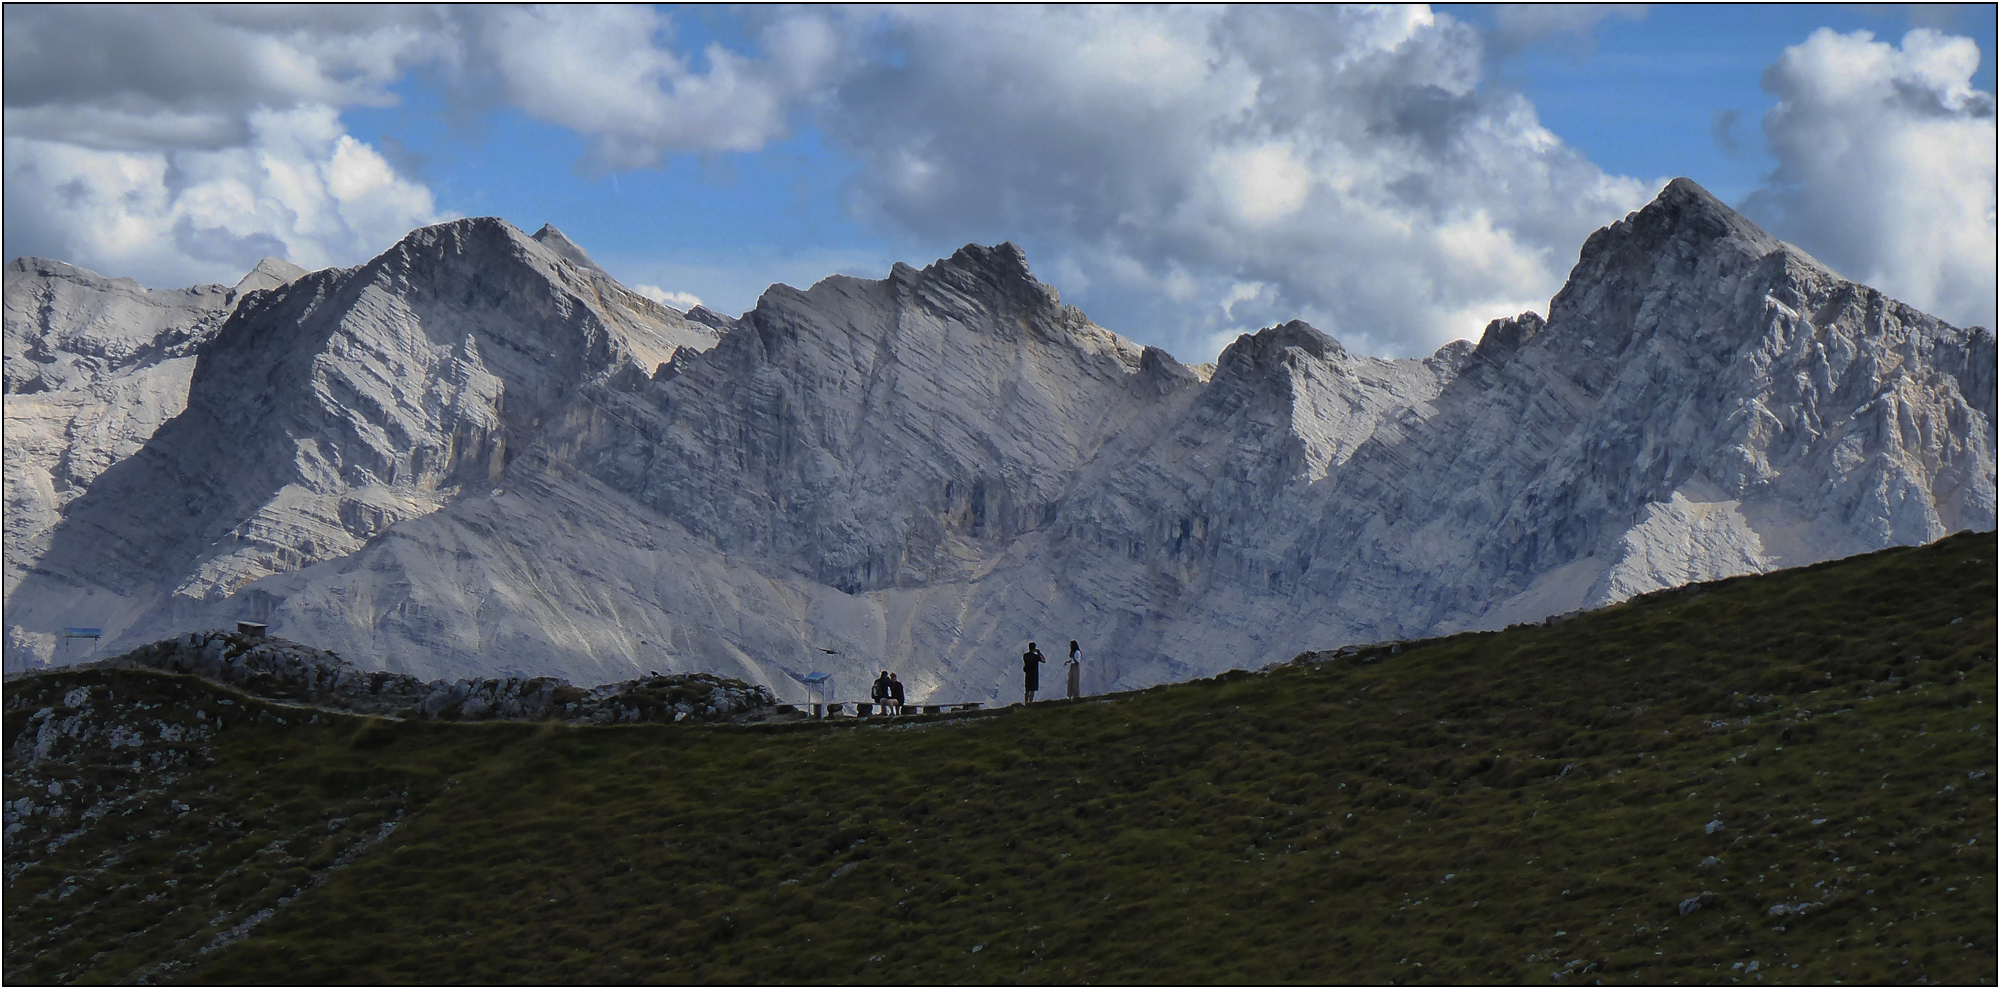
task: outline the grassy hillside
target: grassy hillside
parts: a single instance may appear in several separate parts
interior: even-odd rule
[[[7,980],[263,982],[1080,982],[1987,983],[1995,973],[1995,537],[1984,533],[1805,569],[1666,592],[1559,624],[1439,639],[1099,700],[897,724],[731,727],[401,723],[283,709],[186,678],[126,671],[47,675],[9,685],[8,815],[62,772],[87,799],[64,817],[29,813],[8,846]],[[165,770],[99,744],[26,762],[46,728],[95,703],[100,718],[176,719],[206,730]]]

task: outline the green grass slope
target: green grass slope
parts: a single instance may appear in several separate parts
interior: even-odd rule
[[[122,758],[84,753],[22,769],[36,706],[85,688],[169,713],[234,695],[196,680],[125,671],[49,675],[9,686],[9,810],[58,768],[127,802],[51,851],[67,825],[33,816],[9,852],[6,939],[8,981],[385,982],[1073,982],[1993,983],[1995,972],[1995,538],[1991,533],[1651,596],[1560,624],[1463,635],[1091,701],[900,724],[743,727],[417,724],[290,712],[243,697],[170,779],[121,784]]]

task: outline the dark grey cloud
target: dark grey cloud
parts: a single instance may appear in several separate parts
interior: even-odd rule
[[[1725,154],[1733,157],[1742,154],[1744,149],[1741,141],[1736,134],[1736,128],[1741,119],[1741,111],[1727,108],[1714,110],[1711,119],[1711,136],[1717,148]]]
[[[249,271],[263,258],[287,254],[287,245],[275,235],[259,231],[236,235],[223,227],[198,225],[192,218],[183,217],[173,225],[174,244],[188,256],[196,260],[220,264],[232,271]]]
[[[5,8],[5,99],[8,132],[114,150],[227,147],[248,140],[247,117],[251,112],[313,106],[387,105],[396,101],[390,85],[419,69],[446,84],[454,100],[471,110],[508,105],[589,136],[607,167],[642,167],[681,151],[751,150],[784,133],[789,109],[818,79],[837,43],[814,20],[772,20],[761,33],[762,56],[746,56],[718,48],[693,58],[674,49],[671,18],[650,7],[587,7],[322,5],[297,7],[178,5],[135,6],[10,5]]]
[[[9,5],[5,10],[5,102],[8,132],[63,139],[87,146],[123,150],[141,147],[222,147],[248,140],[245,116],[254,110],[319,105],[383,104],[392,100],[386,89],[412,64],[444,57],[455,47],[453,20],[431,8],[319,6],[278,10],[247,6],[186,6]]]
[[[1490,46],[1497,56],[1506,57],[1537,45],[1552,45],[1565,48],[1577,56],[1586,56],[1594,52],[1596,47],[1595,28],[1608,19],[1640,20],[1646,15],[1646,4],[1498,4],[1493,7],[1494,28],[1489,35]]]

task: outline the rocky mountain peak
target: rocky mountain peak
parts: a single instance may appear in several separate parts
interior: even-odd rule
[[[267,290],[286,284],[307,273],[307,269],[280,258],[267,257],[262,260],[234,286],[233,293],[238,297],[254,291]]]
[[[1670,335],[1678,346],[1695,346],[1703,350],[1741,345],[1763,333],[1760,320],[1746,312],[1721,312],[1720,307],[1761,307],[1765,298],[1786,300],[1796,309],[1805,283],[1829,285],[1843,280],[1796,247],[1782,242],[1690,180],[1683,178],[1670,182],[1651,203],[1588,237],[1562,290],[1551,302],[1545,330],[1537,335],[1536,348],[1554,347],[1569,352],[1573,360],[1587,354],[1593,366],[1576,379],[1590,391],[1609,385],[1618,363],[1612,358]],[[1686,319],[1680,310],[1692,305],[1707,312],[1702,318]]]
[[[609,277],[608,273],[595,263],[583,249],[568,238],[552,224],[546,224],[531,236],[533,240],[541,244],[557,255],[591,272]]]
[[[1217,358],[1218,373],[1268,375],[1279,371],[1284,367],[1286,351],[1298,350],[1320,360],[1337,360],[1345,357],[1347,352],[1335,339],[1302,320],[1296,319],[1259,330],[1256,334],[1242,334]]]
[[[512,315],[546,307],[546,319],[529,319],[515,331],[524,339],[508,338],[505,348],[552,358],[558,353],[580,357],[601,370],[629,362],[648,375],[683,346],[705,349],[714,344],[718,331],[712,326],[689,322],[682,314],[637,294],[610,277],[552,225],[531,236],[496,217],[470,217],[419,228],[359,271],[367,273],[347,283],[358,289],[367,284],[425,309],[491,308]]]
[[[11,275],[36,275],[44,277],[61,277],[77,280],[108,283],[114,280],[59,260],[30,256],[19,256],[8,262],[6,270]]]
[[[227,286],[209,284],[180,289],[150,289],[129,278],[114,278],[59,261],[24,256],[10,261],[5,270],[5,390],[8,394],[66,390],[85,387],[130,368],[191,353],[216,331],[236,297]]]
[[[1515,317],[1495,319],[1488,324],[1473,352],[1474,356],[1499,363],[1546,329],[1546,322],[1539,314],[1529,311]]]
[[[1764,254],[1781,246],[1781,242],[1691,179],[1680,177],[1669,182],[1649,205],[1636,213],[1636,221],[1643,227],[1649,224],[1710,240],[1730,238]]]
[[[987,304],[997,311],[1043,308],[1060,304],[1059,295],[1055,289],[1038,281],[1031,271],[1025,252],[1010,241],[989,247],[970,243],[949,257],[925,268],[921,273],[925,280]]]
[[[976,244],[968,244],[953,253],[944,263],[955,267],[988,269],[993,272],[995,277],[1010,277],[1022,280],[1035,281],[1024,250],[1012,242],[1003,242],[989,247]]]
[[[1597,263],[1641,263],[1668,258],[1691,259],[1699,255],[1734,255],[1758,258],[1784,248],[1806,257],[1804,252],[1783,243],[1693,181],[1684,177],[1669,182],[1650,204],[1591,235],[1580,252],[1579,271]]]
[[[512,250],[522,245],[539,246],[530,237],[499,217],[466,217],[417,228],[408,234],[375,262],[467,255],[475,251]]]
[[[1319,330],[1306,321],[1295,319],[1261,331],[1256,337],[1267,338],[1274,347],[1302,349],[1316,357],[1345,356],[1346,350],[1332,337]]]
[[[525,261],[549,274],[564,260],[583,274],[582,283],[597,281],[617,287],[621,293],[642,299],[618,283],[555,226],[545,225],[532,237],[501,217],[465,217],[415,229],[370,265],[473,272],[512,258]],[[565,279],[576,284],[574,275]]]
[[[737,319],[716,312],[703,305],[697,304],[688,310],[684,315],[689,322],[709,327],[719,333],[727,331],[735,326]]]

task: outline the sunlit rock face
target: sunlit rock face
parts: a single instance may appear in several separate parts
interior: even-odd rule
[[[776,285],[742,317],[678,313],[626,291],[551,227],[531,238],[493,219],[425,227],[367,266],[299,275],[241,297],[213,329],[184,334],[195,366],[180,400],[123,450],[66,434],[45,447],[107,464],[46,511],[32,539],[8,528],[8,665],[42,662],[63,624],[105,626],[103,651],[244,617],[365,664],[428,676],[552,674],[589,684],[657,671],[712,670],[800,693],[789,673],[832,671],[839,693],[859,696],[878,669],[897,669],[915,701],[1013,697],[1020,653],[1031,639],[1059,662],[1072,638],[1084,647],[1087,689],[1130,687],[1262,664],[1310,648],[1527,621],[1686,582],[1807,563],[1995,524],[1994,335],[1956,328],[1844,280],[1680,179],[1648,207],[1593,235],[1549,313],[1494,321],[1482,338],[1415,360],[1365,358],[1296,320],[1240,338],[1210,367],[1191,368],[1094,325],[1034,278],[1016,247],[971,247],[921,270],[899,265],[882,281],[834,277],[803,291]],[[9,273],[9,503],[14,505],[15,289]]]

